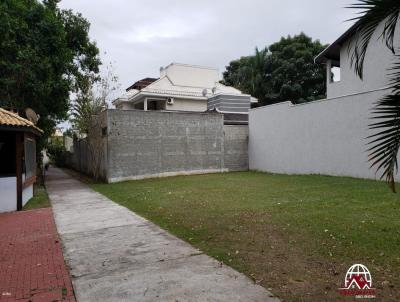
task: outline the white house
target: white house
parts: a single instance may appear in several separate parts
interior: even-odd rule
[[[156,79],[152,78],[145,78],[135,83],[127,89],[125,94],[112,102],[117,109],[126,110],[157,110],[180,111],[203,112],[209,110],[215,110],[220,112],[237,116],[241,114],[247,115],[252,103],[258,100],[244,93],[235,88],[226,86],[219,82],[219,71],[215,68],[175,63],[169,65],[160,69],[160,78]]]
[[[363,78],[362,80],[357,76],[354,69],[351,65],[351,56],[354,45],[357,38],[355,34],[357,23],[356,23],[337,39],[315,58],[315,62],[321,64],[326,64],[327,76],[327,99],[350,95],[360,93],[367,93],[386,89],[388,85],[388,72],[394,61],[394,55],[387,47],[381,36],[384,27],[384,23],[382,23],[372,37],[365,56]],[[399,35],[395,35],[396,39],[395,46],[399,46]]]

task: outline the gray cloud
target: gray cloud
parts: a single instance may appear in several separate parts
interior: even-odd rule
[[[101,51],[107,53],[102,55],[105,62],[112,61],[123,88],[127,87],[136,80],[149,76],[158,76],[159,67],[174,62],[178,62],[218,67],[221,72],[230,61],[244,55],[252,54],[256,46],[261,48],[278,40],[283,36],[298,34],[302,31],[323,43],[330,43],[352,24],[344,21],[354,16],[354,11],[344,8],[355,0],[243,0],[169,0],[136,1],[128,0],[84,0],[63,0],[60,5],[63,8],[69,8],[82,13],[91,23],[90,35],[97,43]]]

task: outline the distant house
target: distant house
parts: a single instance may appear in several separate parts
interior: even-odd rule
[[[36,138],[42,135],[43,131],[35,126],[33,123],[12,112],[0,108],[0,156],[1,160],[0,171],[0,212],[20,210],[28,201],[33,195],[33,185],[36,180]]]
[[[394,56],[383,41],[380,35],[383,29],[384,23],[374,33],[368,47],[364,63],[364,75],[362,81],[356,74],[353,66],[351,66],[351,57],[354,44],[357,38],[355,34],[357,22],[331,44],[314,59],[316,63],[326,64],[327,76],[327,99],[363,93],[364,94],[386,89],[388,85],[388,72],[393,63]],[[398,35],[395,43],[395,47],[400,46]]]
[[[58,128],[55,128],[54,132],[52,134],[48,139],[48,143],[53,144],[59,145],[63,145],[67,151],[72,152],[73,152],[73,140],[72,135],[68,135],[65,133],[63,133],[62,129]]]
[[[257,102],[257,100],[251,96],[242,92],[235,88],[223,85],[219,81],[219,74],[218,70],[214,68],[175,63],[173,63],[165,67],[160,69],[160,78],[145,78],[136,82],[127,89],[124,95],[116,99],[113,103],[117,109],[124,110],[159,110],[178,111],[201,112],[214,110],[225,114],[225,118],[233,123],[247,122],[247,115],[252,103]]]

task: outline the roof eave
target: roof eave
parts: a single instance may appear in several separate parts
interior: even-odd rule
[[[160,92],[160,93],[151,92],[143,91],[143,90],[133,96],[127,100],[129,102],[136,101],[143,97],[171,97],[179,99],[179,98],[190,99],[203,100],[207,100],[207,97],[199,96],[188,95],[180,94],[172,94],[174,93],[169,94]]]
[[[6,131],[19,132],[27,132],[32,133],[38,136],[42,136],[43,135],[43,131],[39,131],[38,129],[30,127],[24,126],[5,125],[0,125],[0,130]]]
[[[340,49],[346,40],[350,38],[354,33],[357,29],[357,28],[359,21],[357,21],[346,31],[338,38],[331,44],[315,57],[314,62],[317,63],[326,63],[328,59],[329,60],[336,60],[336,61],[340,60]]]

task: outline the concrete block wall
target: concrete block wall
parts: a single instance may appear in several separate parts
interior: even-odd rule
[[[101,159],[99,163],[101,178],[108,182],[113,182],[154,177],[248,170],[248,125],[224,125],[223,115],[218,113],[178,112],[127,110],[106,110],[99,115],[89,134],[91,140],[96,142],[100,149]],[[93,162],[88,145],[88,138],[74,141],[74,148],[71,158],[71,164],[73,168],[89,175],[93,175]]]
[[[67,158],[66,165],[71,168],[78,171],[85,173],[87,172],[82,168],[82,164],[81,163],[84,157],[86,163],[87,159],[83,154],[81,145],[83,141],[76,138],[74,138],[73,143],[73,147],[71,151],[71,152]]]
[[[133,179],[173,175],[215,172],[226,171],[224,164],[223,116],[216,113],[198,113],[151,111],[133,111],[107,110],[108,126],[107,132],[108,140],[108,164],[107,181],[112,182]]]
[[[70,156],[67,159],[67,165],[72,168],[85,174],[92,176],[96,173],[98,174],[100,179],[107,180],[107,132],[107,111],[104,111],[95,118],[89,131],[90,141],[88,137],[81,139],[74,138]],[[97,171],[93,170],[97,169]]]
[[[367,137],[375,132],[368,129],[370,114],[375,102],[389,91],[385,89],[373,92],[363,93],[297,105],[293,105],[288,102],[252,109],[249,113],[249,169],[276,173],[297,174],[318,174],[377,179],[381,174],[376,175],[374,169],[369,169],[367,146]],[[399,180],[398,174],[395,179]]]
[[[230,171],[245,171],[249,169],[248,162],[248,125],[224,125],[224,166]]]

